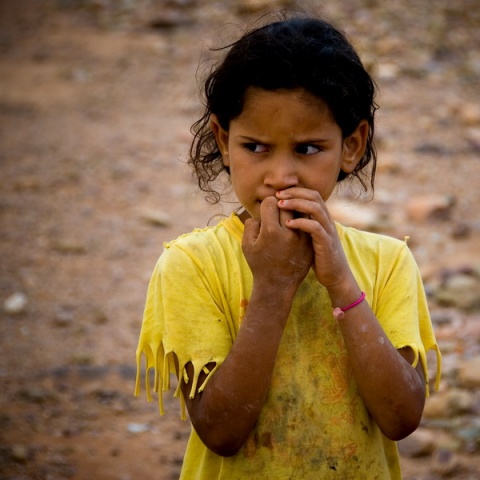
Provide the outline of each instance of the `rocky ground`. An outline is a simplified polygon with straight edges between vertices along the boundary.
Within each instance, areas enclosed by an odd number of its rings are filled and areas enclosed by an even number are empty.
[[[183,162],[189,141],[189,127],[199,113],[194,77],[200,60],[209,56],[209,48],[237,34],[239,25],[274,7],[294,5],[293,1],[239,0],[220,2],[201,0],[3,0],[0,4],[0,418],[0,478],[5,480],[46,479],[177,479],[189,425],[180,421],[177,402],[166,399],[168,414],[160,419],[155,404],[133,398],[135,349],[148,279],[164,241],[207,223],[214,215],[231,211],[236,205],[208,206],[197,191]],[[360,199],[354,188],[342,188],[330,203],[331,211],[343,222],[399,237],[410,236],[409,242],[421,268],[444,361],[441,389],[429,398],[421,428],[400,444],[405,480],[477,479],[480,471],[480,106],[478,88],[480,77],[480,4],[478,0],[436,1],[314,0],[307,2],[338,21],[353,38],[380,85],[378,124],[379,169],[374,200]]]

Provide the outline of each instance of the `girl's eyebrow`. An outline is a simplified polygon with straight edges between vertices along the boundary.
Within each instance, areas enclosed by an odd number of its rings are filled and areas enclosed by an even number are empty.
[[[241,140],[248,141],[254,143],[264,143],[263,141],[258,138],[250,137],[252,136],[242,135],[237,135],[237,138]]]
[[[312,144],[325,143],[329,141],[331,139],[327,138],[304,138],[306,139],[301,139],[297,142],[295,143],[302,144]]]
[[[330,142],[330,138],[312,138],[307,137],[295,140],[294,144],[318,144]],[[263,143],[265,144],[270,143],[266,139],[264,140],[247,135],[239,135],[236,137],[240,140],[246,141],[254,143]]]

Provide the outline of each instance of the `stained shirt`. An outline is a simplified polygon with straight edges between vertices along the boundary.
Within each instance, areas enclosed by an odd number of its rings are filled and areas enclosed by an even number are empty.
[[[368,412],[359,393],[338,323],[333,317],[331,301],[311,270],[298,289],[279,347],[269,392],[255,427],[238,453],[231,457],[222,457],[212,452],[203,444],[193,428],[186,450],[181,476],[183,480],[298,479],[402,479],[396,444],[384,436]],[[252,275],[241,249],[243,223],[233,214],[217,225],[194,231],[166,244],[151,278],[137,353],[137,381],[136,392],[138,396],[142,356],[146,356],[146,368],[155,370],[155,384],[151,386],[146,375],[147,398],[151,399],[151,390],[159,392],[159,409],[163,415],[162,392],[170,389],[170,376],[175,370],[173,359],[176,355],[181,374],[175,395],[180,397],[184,419],[185,407],[179,382],[188,382],[191,397],[201,392],[229,353],[247,309],[252,288]],[[437,382],[439,378],[440,356],[431,323],[419,270],[406,243],[386,236],[364,232],[337,224],[337,231],[354,276],[383,329],[395,348],[411,347],[415,354],[414,366],[421,362],[428,387],[427,351],[435,350],[437,354]],[[189,379],[184,366],[189,362],[194,365],[194,377]],[[202,370],[208,374],[202,385],[197,381]],[[216,367],[208,372],[205,365],[213,363]]]

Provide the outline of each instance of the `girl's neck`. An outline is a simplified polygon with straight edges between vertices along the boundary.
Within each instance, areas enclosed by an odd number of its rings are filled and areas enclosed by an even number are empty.
[[[243,224],[249,218],[251,218],[251,215],[244,209],[237,214],[239,218],[242,222]]]

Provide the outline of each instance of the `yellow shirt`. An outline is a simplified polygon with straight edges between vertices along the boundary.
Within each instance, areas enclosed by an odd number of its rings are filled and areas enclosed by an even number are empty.
[[[353,376],[347,352],[326,291],[318,282],[311,270],[297,292],[277,356],[270,390],[257,423],[241,450],[232,457],[222,458],[206,448],[193,429],[186,451],[181,479],[217,480],[356,479],[401,479],[396,443],[384,437],[366,409]],[[243,320],[252,288],[252,275],[241,249],[243,224],[234,214],[215,226],[192,232],[166,244],[151,279],[137,353],[137,395],[139,391],[139,374],[142,354],[146,355],[147,369],[155,368],[154,391],[168,390],[170,373],[174,371],[173,354],[177,357],[183,380],[192,385],[191,396],[201,391],[228,354]],[[437,369],[441,363],[417,266],[405,242],[337,225],[338,233],[354,276],[387,335],[396,348],[411,347],[415,353],[415,365],[420,359],[427,381],[426,350],[437,350]],[[202,386],[198,384],[198,374],[206,365],[213,362],[217,364]],[[184,366],[191,361],[195,372],[194,379],[187,379]],[[161,392],[159,396],[160,413],[164,413]],[[147,375],[147,398],[151,398]],[[181,397],[179,386],[174,394]]]

